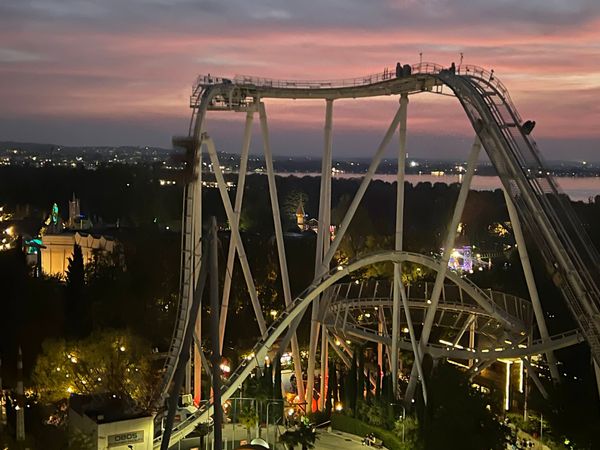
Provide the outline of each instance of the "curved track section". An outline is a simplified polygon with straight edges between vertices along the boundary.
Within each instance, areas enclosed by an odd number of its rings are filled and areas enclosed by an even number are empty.
[[[506,190],[511,196],[521,216],[542,254],[555,283],[561,290],[569,309],[590,346],[595,362],[600,363],[600,261],[597,251],[571,207],[568,199],[559,189],[556,182],[549,174],[533,139],[521,126],[522,120],[512,103],[505,87],[490,73],[478,69],[458,75],[445,71],[440,72],[438,77],[453,90],[461,102],[478,135],[497,171]]]
[[[498,320],[498,315],[492,315],[464,290],[464,279],[460,279],[460,284],[447,284],[443,287],[434,322],[439,339],[454,340],[449,335],[458,335],[460,339],[468,327],[472,324],[476,334],[484,338],[484,342],[479,340],[478,348],[485,344],[496,348],[507,339],[517,344],[527,340],[527,334],[519,330],[531,330],[533,311],[529,301],[507,294],[490,290],[486,290],[486,300],[494,303],[496,312],[502,311],[502,317],[510,317],[511,321],[520,324],[516,329],[510,329],[506,322]],[[387,280],[379,281],[368,280],[361,283],[356,282],[336,284],[324,295],[329,299],[329,307],[321,319],[324,324],[331,328],[334,334],[343,336],[347,330],[353,327],[381,329],[383,333],[392,334],[386,325],[392,324],[393,296],[393,283]],[[432,282],[418,282],[405,288],[412,321],[415,325],[423,325],[429,305],[429,296],[434,286]],[[400,327],[408,326],[403,312],[400,318]]]
[[[322,282],[317,285],[312,285],[307,288],[282,312],[278,318],[255,345],[252,351],[254,358],[246,361],[239,365],[223,387],[221,401],[226,402],[240,387],[245,380],[265,357],[273,345],[292,323],[297,318],[303,314],[312,301],[340,280],[353,272],[374,264],[386,262],[401,263],[406,261],[415,262],[420,261],[433,267],[439,264],[432,258],[412,253],[390,251],[375,253],[364,257],[346,266],[338,266],[322,276]],[[466,280],[450,272],[449,279],[471,293],[478,305],[489,314],[517,331],[522,323],[506,313],[500,313],[501,309],[480,289]],[[175,444],[180,440],[193,431],[198,424],[207,421],[212,413],[213,405],[209,404],[198,409],[196,413],[175,427],[171,435],[170,446]],[[532,353],[526,348],[518,348],[511,349],[522,355]],[[162,436],[154,439],[154,448],[159,449],[162,441]],[[494,357],[504,357],[503,349],[495,349]],[[577,341],[579,335],[575,334],[568,337],[568,343]],[[435,352],[439,346],[432,345],[431,349]],[[557,345],[573,345],[560,341]],[[452,356],[460,357],[458,353]]]
[[[190,311],[193,298],[193,291],[199,275],[200,243],[197,234],[197,221],[201,220],[194,208],[196,202],[194,197],[197,193],[198,175],[195,162],[201,145],[201,121],[196,121],[200,126],[190,128],[189,136],[174,139],[174,145],[185,149],[190,172],[188,175],[190,180],[184,187],[184,201],[182,215],[182,236],[181,247],[182,251],[181,266],[181,273],[177,317],[164,365],[159,394],[155,401],[155,407],[160,408],[167,394],[177,366],[181,352],[186,328],[190,318]],[[215,94],[212,89],[204,89],[202,97],[198,108],[194,110],[196,114],[204,115]]]

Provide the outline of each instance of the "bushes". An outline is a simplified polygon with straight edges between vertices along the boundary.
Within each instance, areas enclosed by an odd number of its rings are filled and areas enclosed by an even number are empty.
[[[370,425],[359,420],[342,414],[332,414],[331,420],[332,428],[344,432],[362,437],[370,433],[372,433],[379,439],[383,441],[385,447],[391,450],[413,450],[416,448],[408,442],[402,443],[401,438],[394,433],[372,425]]]
[[[308,414],[309,421],[315,426],[318,426],[330,420],[330,414],[328,414],[324,411],[315,411]]]

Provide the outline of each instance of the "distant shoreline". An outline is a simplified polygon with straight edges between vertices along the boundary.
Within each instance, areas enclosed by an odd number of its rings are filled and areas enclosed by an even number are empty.
[[[600,194],[600,176],[555,176],[562,191],[573,201],[586,201]],[[414,185],[425,182],[433,184],[437,183],[450,184],[461,182],[462,175],[454,174],[449,175],[413,174],[407,174],[404,179]],[[471,184],[471,189],[478,191],[492,191],[501,188],[501,182],[498,176],[494,175],[474,175]],[[298,172],[294,173],[282,172],[278,172],[275,174],[279,176],[314,177],[320,177],[320,173],[306,173]],[[396,180],[396,174],[375,174],[373,179],[393,184]],[[362,178],[365,174],[351,173],[342,173],[333,175],[333,179],[357,179]]]

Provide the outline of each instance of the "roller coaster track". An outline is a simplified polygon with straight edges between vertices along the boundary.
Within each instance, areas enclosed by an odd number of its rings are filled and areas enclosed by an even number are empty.
[[[568,198],[560,190],[545,165],[534,141],[521,127],[521,119],[511,101],[506,89],[492,74],[481,69],[472,69],[462,74],[454,74],[444,70],[437,76],[454,91],[464,108],[499,175],[505,188],[512,198],[522,219],[542,254],[555,283],[560,289],[573,316],[590,347],[595,361],[600,364],[600,293],[599,289],[600,273],[598,252],[569,204]]]
[[[247,378],[265,357],[277,340],[286,331],[293,321],[304,313],[312,301],[343,278],[364,267],[383,262],[392,262],[399,263],[407,261],[412,262],[434,260],[425,256],[406,252],[387,251],[377,253],[362,257],[358,260],[345,266],[338,266],[322,276],[322,281],[317,285],[312,285],[307,288],[287,307],[281,313],[255,345],[251,352],[253,358],[243,361],[230,376],[222,388],[222,395],[221,399],[223,403],[233,396]],[[470,293],[481,308],[491,315],[496,316],[498,320],[514,327],[519,325],[519,321],[511,318],[503,311],[481,290],[467,280],[450,274],[450,280],[459,284],[461,288]],[[173,428],[170,440],[170,447],[193,431],[198,424],[208,421],[214,407],[212,403],[208,403],[201,406],[195,413]],[[554,345],[559,348],[582,341],[578,332],[570,332],[564,335],[553,337],[551,342],[536,343],[538,348],[545,348]],[[532,354],[529,349],[515,346],[504,349],[493,349],[493,358]],[[360,337],[377,341],[372,330],[366,330],[361,334],[355,330],[355,334]],[[447,351],[443,346],[431,345],[427,348],[437,355],[441,349]],[[162,435],[154,439],[154,448],[159,450],[162,440]],[[453,356],[458,357],[464,356],[460,348],[453,348]],[[484,357],[486,352],[484,348],[481,353]]]
[[[535,241],[581,332],[571,332],[534,345],[536,351],[545,351],[553,345],[561,346],[580,341],[582,335],[590,346],[594,360],[600,364],[600,258],[582,225],[546,168],[534,141],[522,128],[522,120],[512,102],[507,90],[492,72],[473,66],[459,67],[455,73],[437,64],[423,63],[412,66],[411,73],[397,78],[387,72],[351,79],[327,81],[276,80],[236,75],[234,79],[200,77],[194,87],[190,103],[194,110],[188,144],[198,150],[201,143],[203,117],[207,110],[244,110],[258,98],[321,99],[352,98],[430,92],[443,94],[444,86],[448,86],[458,98],[526,226]],[[393,251],[369,257],[345,267],[339,267],[325,275],[320,285],[311,285],[290,304],[254,346],[254,358],[241,364],[223,387],[222,402],[230,398],[292,321],[303,314],[312,300],[345,275],[365,265],[385,261],[400,262],[401,257]],[[184,247],[181,296],[178,318],[164,372],[161,401],[165,397],[177,363],[181,346],[181,331],[189,320],[189,302],[194,270],[187,269],[185,261],[194,250],[187,242],[190,235],[191,220],[187,218],[184,224]],[[211,415],[213,405],[206,405],[173,429],[170,445],[175,444]],[[533,349],[511,349],[510,355],[530,351]],[[160,436],[154,442],[155,449],[161,446]],[[497,357],[504,353],[495,351]]]

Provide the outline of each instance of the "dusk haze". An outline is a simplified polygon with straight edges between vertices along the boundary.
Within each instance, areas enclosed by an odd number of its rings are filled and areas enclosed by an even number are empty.
[[[537,120],[536,135],[547,159],[597,159],[600,140],[598,95],[600,91],[600,3],[594,0],[375,1],[259,1],[101,0],[3,0],[0,5],[0,133],[4,140],[47,142],[65,145],[139,145],[170,146],[170,135],[185,130],[188,97],[196,75],[209,73],[232,77],[241,74],[287,79],[334,79],[363,76],[394,66],[397,61],[413,64],[422,59],[443,64],[458,63],[462,52],[465,63],[492,69],[508,88],[523,116]],[[464,153],[469,127],[455,100],[425,96],[411,103],[409,146],[415,156],[453,156]],[[284,101],[271,106],[275,154],[319,155],[319,105]],[[352,101],[341,103],[336,113],[336,155],[367,155],[366,144],[382,130],[395,102],[384,97],[357,108]],[[236,141],[231,137],[221,143],[224,150]],[[225,133],[226,124],[217,125]]]

